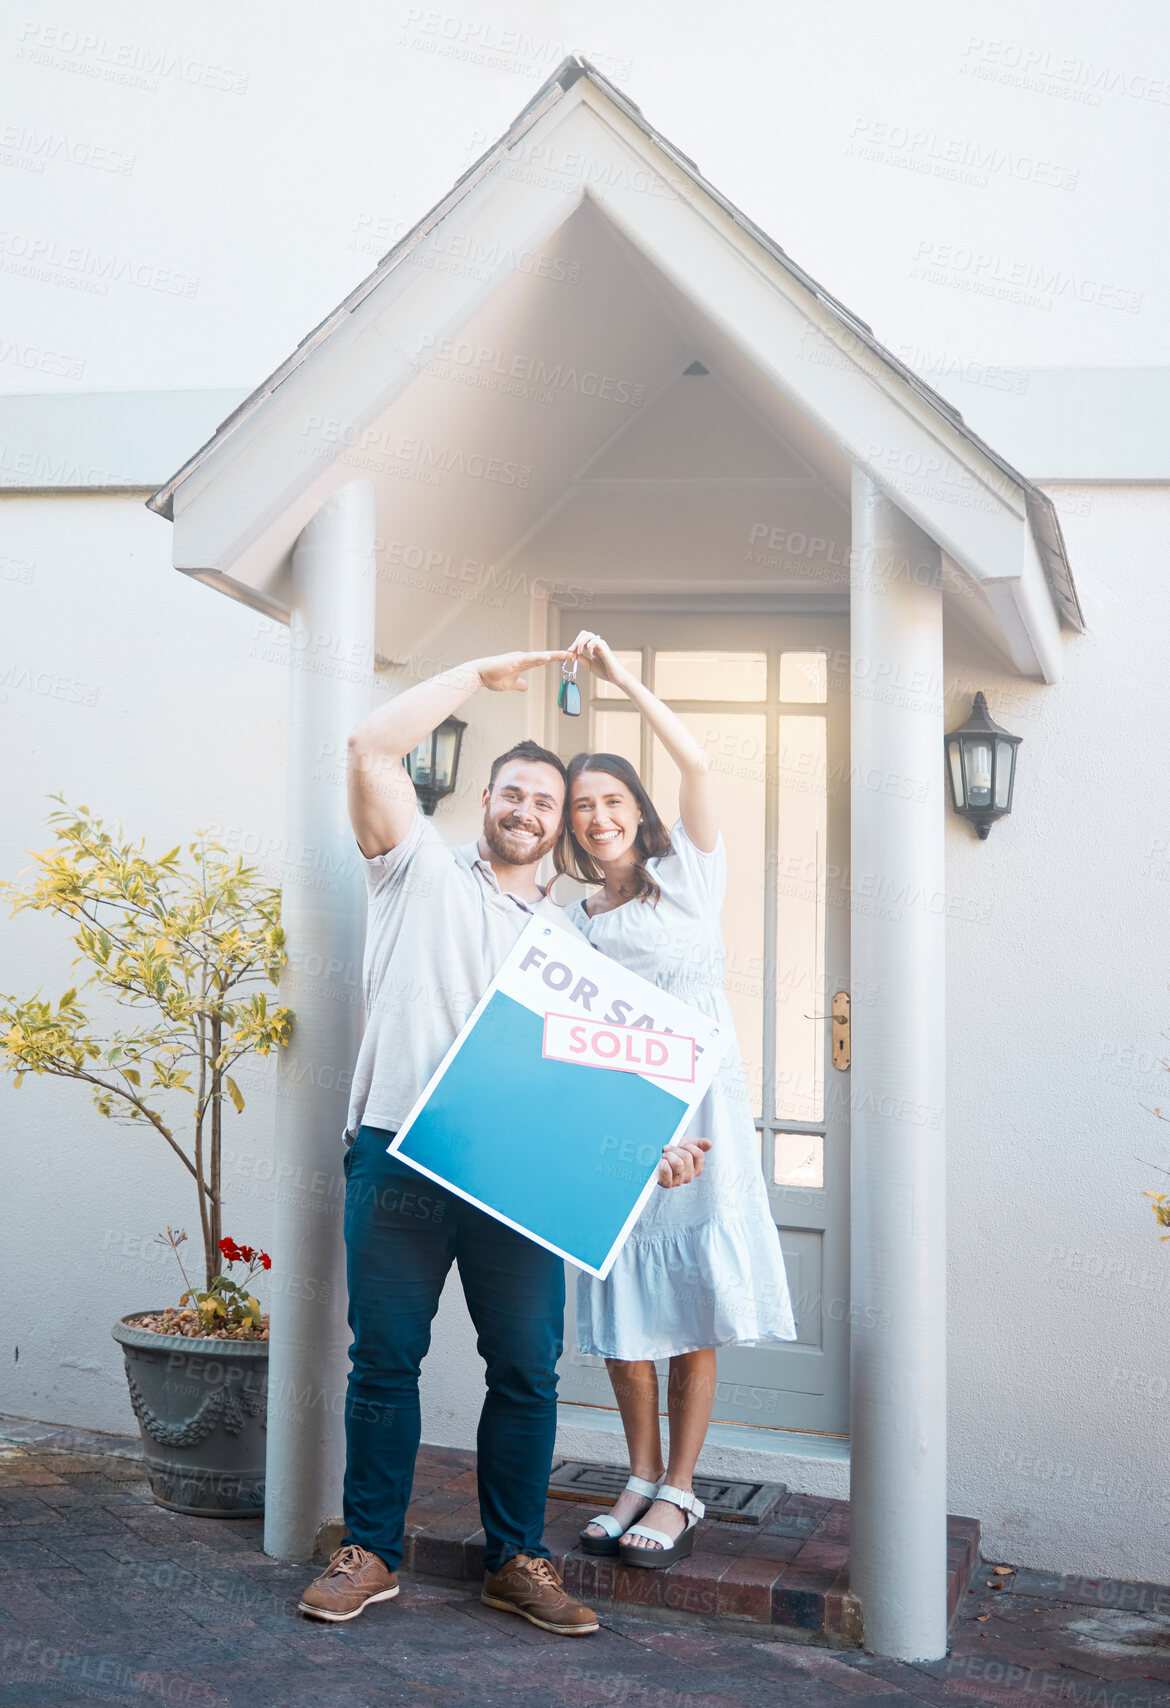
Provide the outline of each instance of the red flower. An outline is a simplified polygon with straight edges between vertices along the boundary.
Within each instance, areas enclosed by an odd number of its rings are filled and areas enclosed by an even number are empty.
[[[248,1245],[240,1246],[232,1238],[226,1237],[219,1241],[219,1250],[229,1265],[239,1261],[250,1266],[260,1265],[266,1270],[271,1269],[272,1261],[268,1254]]]

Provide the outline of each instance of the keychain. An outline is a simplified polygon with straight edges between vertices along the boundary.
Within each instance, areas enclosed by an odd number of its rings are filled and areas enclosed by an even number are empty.
[[[581,716],[581,693],[576,681],[578,659],[563,661],[561,669],[562,680],[559,687],[557,703],[559,708],[564,715],[572,717]]]

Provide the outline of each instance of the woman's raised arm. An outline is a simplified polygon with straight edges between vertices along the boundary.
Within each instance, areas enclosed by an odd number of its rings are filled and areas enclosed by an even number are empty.
[[[680,770],[679,813],[687,837],[703,852],[713,852],[718,838],[718,823],[714,784],[707,754],[679,717],[621,665],[606,642],[598,634],[582,630],[569,649],[569,657],[582,659],[595,675],[619,688],[641,713]]]

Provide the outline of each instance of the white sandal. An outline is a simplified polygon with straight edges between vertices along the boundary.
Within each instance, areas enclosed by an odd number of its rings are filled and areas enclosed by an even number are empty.
[[[583,1552],[594,1555],[617,1557],[619,1553],[620,1539],[625,1533],[622,1526],[607,1512],[588,1521],[606,1531],[603,1537],[592,1536],[585,1530],[579,1533],[579,1541]],[[662,1480],[653,1482],[631,1475],[624,1488],[651,1500],[658,1496]]]
[[[645,1548],[632,1545],[624,1540],[617,1545],[617,1551],[623,1565],[651,1568],[664,1568],[691,1553],[698,1522],[705,1514],[705,1504],[689,1490],[684,1490],[668,1485],[661,1485],[657,1492],[657,1498],[675,1505],[686,1514],[686,1525],[683,1532],[676,1538],[652,1527],[637,1523],[629,1527],[626,1535],[643,1537],[658,1544],[658,1548]]]

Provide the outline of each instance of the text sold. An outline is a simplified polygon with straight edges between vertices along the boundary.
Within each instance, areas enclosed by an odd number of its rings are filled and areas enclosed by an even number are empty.
[[[657,1079],[693,1082],[695,1075],[695,1041],[683,1035],[608,1024],[560,1014],[545,1014],[542,1055],[546,1058],[633,1073]]]

